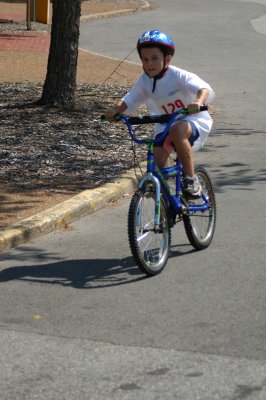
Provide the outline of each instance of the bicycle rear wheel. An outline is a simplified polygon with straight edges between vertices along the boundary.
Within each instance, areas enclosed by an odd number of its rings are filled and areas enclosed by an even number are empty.
[[[192,212],[188,215],[184,215],[183,218],[184,225],[187,236],[191,244],[194,248],[198,250],[202,250],[208,247],[212,240],[214,234],[216,223],[216,215],[217,213],[215,196],[211,181],[209,176],[206,170],[202,167],[196,167],[195,173],[198,177],[201,184],[203,193],[209,203],[209,208],[204,211],[200,211]]]
[[[161,200],[160,227],[158,231],[155,230],[155,223],[154,219],[155,215],[155,194],[153,188],[151,187],[145,189],[145,191],[140,190],[136,191],[132,198],[130,205],[128,217],[128,232],[129,242],[133,257],[137,265],[143,273],[151,276],[159,274],[164,268],[168,259],[171,239],[171,235],[168,215],[166,206],[163,200]]]

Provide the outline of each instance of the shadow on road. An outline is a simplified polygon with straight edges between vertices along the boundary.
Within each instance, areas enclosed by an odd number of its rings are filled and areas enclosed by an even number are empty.
[[[126,284],[138,281],[146,278],[135,265],[131,257],[121,259],[99,259],[63,260],[47,264],[28,266],[11,267],[0,272],[0,282],[4,282],[12,280],[18,280],[28,282],[41,283],[53,285],[59,285],[67,287],[72,287],[80,289],[84,289],[101,288]]]
[[[22,247],[17,254],[1,255],[0,260],[14,259],[22,261],[33,259],[44,263],[36,265],[19,266],[7,268],[0,272],[0,283],[15,280],[53,285],[58,285],[80,289],[88,289],[103,288],[127,284],[143,280],[148,277],[141,273],[139,269],[134,262],[131,256],[120,259],[93,259],[65,260],[50,254],[44,252],[40,249],[27,249]],[[187,255],[195,251],[190,245],[179,244],[171,247],[170,257],[178,257]],[[45,264],[49,259],[54,261]]]

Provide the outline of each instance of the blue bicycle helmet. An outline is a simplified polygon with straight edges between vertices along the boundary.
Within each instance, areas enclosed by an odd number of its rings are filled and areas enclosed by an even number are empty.
[[[173,56],[175,51],[175,46],[172,40],[168,35],[163,32],[156,30],[151,30],[143,33],[139,38],[137,44],[137,49],[140,56],[140,51],[142,48],[149,47],[158,47],[162,49],[165,55],[169,54]]]

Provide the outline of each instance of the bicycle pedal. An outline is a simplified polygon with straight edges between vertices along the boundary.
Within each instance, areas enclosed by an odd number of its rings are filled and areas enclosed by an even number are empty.
[[[192,195],[188,193],[184,193],[183,196],[184,200],[185,198],[187,202],[188,201],[202,199],[202,195],[201,194],[199,195]]]

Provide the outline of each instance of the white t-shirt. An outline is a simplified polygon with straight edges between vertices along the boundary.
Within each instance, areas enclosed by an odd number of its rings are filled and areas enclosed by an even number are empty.
[[[185,70],[170,65],[168,69],[162,78],[157,80],[155,91],[152,93],[153,83],[153,78],[151,78],[145,73],[142,74],[130,91],[126,94],[122,100],[127,104],[129,114],[133,112],[141,105],[145,104],[148,110],[151,115],[172,114],[178,109],[185,107],[190,102],[195,99],[198,90],[205,88],[209,90],[208,104],[212,102],[215,96],[214,92],[210,85],[196,75]],[[202,147],[206,138],[210,132],[213,122],[212,118],[206,110],[197,114],[189,115],[186,118],[193,121],[199,132],[199,137],[194,144],[192,148],[198,148]],[[161,132],[164,128],[164,124],[157,124],[156,133]]]

